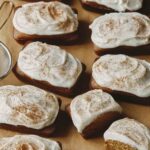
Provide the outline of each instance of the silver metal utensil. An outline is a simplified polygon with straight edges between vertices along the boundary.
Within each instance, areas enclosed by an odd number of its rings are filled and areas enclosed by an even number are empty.
[[[10,71],[12,68],[12,57],[10,53],[8,48],[1,42],[0,43],[0,79],[1,79],[7,76]]]
[[[0,41],[0,79],[1,79],[7,76],[10,71],[11,71],[12,67],[12,57],[9,50],[6,45],[2,44],[4,43]],[[9,1],[4,1],[0,6],[0,12],[5,6],[6,8],[9,7],[9,9],[7,9],[7,13],[3,13],[5,14],[4,16],[0,14],[0,30],[1,30],[8,20],[9,19],[14,8],[14,6],[13,2]]]

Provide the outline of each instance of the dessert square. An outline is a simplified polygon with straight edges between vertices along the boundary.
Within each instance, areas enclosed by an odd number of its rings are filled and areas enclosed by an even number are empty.
[[[60,43],[64,44],[66,43],[70,43],[77,40],[78,36],[78,24],[79,26],[78,20],[77,11],[76,11],[70,7],[70,6],[58,1],[52,1],[48,2],[37,2],[25,4],[20,7],[17,8],[14,15],[13,19],[14,35],[14,39],[21,43],[23,43],[27,41],[35,41],[37,40],[46,41],[50,43]]]
[[[53,140],[47,139],[34,135],[14,135],[16,136],[8,137],[0,138],[0,147],[1,145],[2,149],[12,150],[16,149],[14,150],[62,150],[62,148],[61,143],[57,142]]]
[[[125,55],[122,54],[114,55],[107,54],[107,55],[102,56],[95,61],[92,67],[92,76],[90,84],[91,89],[101,89],[111,94],[115,97],[116,100],[122,100],[130,102],[132,102],[140,104],[150,104],[150,90],[149,86],[150,80],[150,63],[144,60],[139,59],[135,58]]]
[[[125,118],[114,122],[106,131],[104,134],[104,138],[105,142],[106,150],[147,150],[149,149],[150,137],[150,132],[149,128],[148,128],[143,124],[133,119]]]
[[[91,32],[92,30],[91,39],[94,45],[94,50],[98,55],[109,54],[121,54],[119,53],[132,55],[133,54],[140,54],[149,53],[150,43],[150,19],[148,16],[135,12],[132,12],[128,13],[114,13],[106,14],[95,19],[90,26]]]
[[[29,134],[35,134],[43,136],[50,136],[55,130],[57,122],[57,119],[59,115],[61,102],[60,101],[54,94],[50,93],[47,92],[36,87],[29,85],[19,86],[8,85],[4,86],[0,86],[0,100],[1,101],[0,106],[1,107],[0,112],[0,128],[19,132]]]
[[[37,42],[34,42],[27,44],[20,53],[18,59],[17,63],[14,69],[14,71],[17,77],[22,80],[29,83],[44,89],[63,95],[67,96],[71,96],[76,95],[79,91],[80,93],[80,85],[83,83],[81,82],[85,71],[85,65],[83,64],[76,58],[64,50],[57,46],[53,45],[49,45],[45,43]]]
[[[111,12],[115,11],[119,12],[123,12],[130,11],[128,12],[140,10],[142,8],[143,4],[143,0],[134,0],[130,1],[126,0],[118,0],[114,1],[110,0],[80,0],[83,7],[88,10],[99,12]]]
[[[93,90],[85,93],[74,98],[71,102],[70,106],[67,107],[67,111],[68,111],[70,115],[74,125],[77,129],[78,132],[85,138],[89,138],[95,136],[96,136],[102,132],[115,120],[116,120],[122,116],[122,109],[119,104],[115,102],[115,101],[111,95],[101,90]]]

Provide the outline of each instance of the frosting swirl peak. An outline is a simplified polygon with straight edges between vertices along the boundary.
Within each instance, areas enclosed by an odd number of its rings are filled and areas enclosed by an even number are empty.
[[[146,61],[130,57],[125,55],[120,54],[118,55],[106,55],[99,58],[93,65],[92,71],[93,71],[92,75],[97,84],[98,84],[103,87],[109,88],[113,90],[122,91],[130,93],[136,95],[140,97],[146,97],[150,96],[150,78],[149,80],[150,72],[150,63],[146,62]]]
[[[1,138],[0,141],[0,149],[3,150],[61,150],[61,149],[58,143],[52,140],[46,139],[38,136],[32,135],[16,135],[12,137]]]
[[[111,95],[107,93],[102,91],[103,90],[93,90],[78,96],[73,99],[70,106],[71,111],[71,115],[73,122],[76,127],[78,131],[79,133],[80,131],[81,134],[85,127],[86,127],[91,123],[98,117],[102,114],[112,111],[117,112],[121,112],[122,110],[119,104],[115,102],[115,101]]]
[[[13,24],[16,29],[21,32],[26,34],[33,35],[53,35],[69,33],[74,32],[76,31],[78,27],[78,23],[77,14],[75,14],[71,7],[67,5],[57,1],[53,1],[51,2],[40,2],[25,4],[20,8],[17,9],[14,16],[13,20]]]
[[[107,140],[113,140],[122,142],[127,144],[138,150],[149,150],[150,146],[150,130],[145,126],[141,123],[133,119],[125,118],[117,121],[116,121],[113,123],[112,124],[104,134],[104,139]]]
[[[20,52],[18,60],[18,66],[20,70],[30,77],[34,79],[42,81],[46,81],[48,82],[52,85],[59,87],[69,88],[73,86],[76,82],[82,71],[82,65],[80,61],[72,56],[72,55],[61,49],[60,47],[39,42],[34,42],[29,44]]]
[[[150,19],[146,16],[139,13],[133,12],[131,13],[112,13],[101,16],[95,19],[93,23],[90,25],[91,31],[92,29],[92,34],[91,38],[93,42],[97,47],[102,48],[115,48],[121,46],[139,46],[143,45],[150,44]]]
[[[53,124],[58,114],[59,110],[59,105],[58,100],[55,95],[52,94],[40,89],[30,85],[18,86],[6,85],[8,86],[4,86],[0,87],[0,102],[1,100],[0,107],[0,123],[4,124],[17,125],[21,125],[30,128],[37,129],[41,129],[48,126]]]

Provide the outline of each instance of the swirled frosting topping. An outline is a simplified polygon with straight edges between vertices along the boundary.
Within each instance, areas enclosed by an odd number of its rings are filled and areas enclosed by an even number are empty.
[[[15,13],[13,20],[13,24],[15,28],[16,29],[20,32],[31,35],[56,35],[60,34],[71,33],[76,31],[78,27],[78,21],[77,14],[75,14],[71,7],[67,5],[57,1],[54,1],[50,2],[42,2],[30,3],[22,5],[22,7],[18,8]]]
[[[142,8],[143,0],[84,0],[82,1],[89,2],[94,2],[98,4],[103,5],[114,10],[122,12],[127,11],[134,11]]]
[[[117,112],[121,113],[122,110],[119,104],[115,102],[115,101],[111,95],[102,91],[103,90],[93,90],[78,96],[74,98],[70,105],[71,115],[73,122],[78,131],[78,132],[82,133],[82,131],[96,119],[102,114],[106,113],[107,112]]]
[[[104,137],[105,141],[109,140],[113,140],[121,142],[129,145],[134,148],[138,150],[149,150],[150,148],[150,130],[145,126],[141,123],[132,119],[126,118],[114,122],[108,129],[104,134]]]
[[[54,86],[67,88],[71,88],[76,82],[82,71],[82,65],[80,61],[72,56],[72,55],[61,49],[60,47],[39,42],[34,42],[29,44],[20,52],[18,60],[18,66],[20,70],[30,77],[34,79],[42,81],[46,81],[52,85]]]
[[[90,26],[92,33],[91,38],[93,42],[97,47],[102,48],[115,48],[121,46],[138,46],[150,44],[150,19],[146,16],[139,13],[133,12],[131,13],[112,13],[101,16],[95,19],[91,25]]]
[[[93,65],[92,71],[92,75],[97,84],[103,87],[118,91],[122,91],[133,94],[140,97],[149,97],[150,95],[150,63],[147,62],[147,61],[134,58],[128,56],[126,55],[121,54],[117,55],[106,55],[99,58]]]
[[[0,149],[3,150],[61,150],[61,148],[58,143],[52,140],[46,139],[38,136],[32,135],[16,135],[12,137],[1,138],[0,141]]]
[[[58,100],[55,95],[52,94],[40,89],[30,85],[18,86],[6,85],[8,86],[4,86],[0,87],[0,102],[1,100],[0,107],[0,123],[4,124],[15,125],[13,126],[21,125],[30,128],[37,129],[41,129],[48,126],[53,124],[58,114],[59,110],[59,105]]]

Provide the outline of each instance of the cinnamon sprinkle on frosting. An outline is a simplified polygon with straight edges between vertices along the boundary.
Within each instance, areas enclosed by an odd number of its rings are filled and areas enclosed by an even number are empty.
[[[25,4],[21,7],[16,10],[13,20],[13,24],[15,28],[16,29],[20,32],[31,35],[54,35],[70,33],[75,32],[78,28],[78,21],[77,14],[75,14],[71,7],[67,5],[57,1],[52,1],[50,2],[38,2]]]
[[[32,135],[16,135],[12,137],[0,138],[0,149],[3,150],[61,150],[61,148],[58,143],[52,140],[46,139],[38,136]]]
[[[92,33],[91,38],[93,42],[97,47],[106,49],[107,48],[115,48],[121,46],[138,46],[150,44],[150,18],[146,16],[136,12],[131,12],[133,13],[112,13],[101,16],[95,19],[91,25],[90,26]]]
[[[29,44],[20,52],[17,64],[20,70],[28,76],[34,79],[41,81],[46,81],[52,85],[58,87],[70,88],[74,86],[76,82],[82,71],[82,65],[80,61],[64,50],[57,46],[51,45],[46,44],[46,43],[37,42],[33,42]]]
[[[150,95],[150,78],[149,80],[150,72],[150,63],[146,61],[130,57],[126,55],[120,54],[116,55],[105,55],[101,57],[93,64],[92,71],[92,75],[97,84],[103,87],[118,91],[122,91],[130,93],[136,95],[140,97],[149,97]]]
[[[59,105],[58,100],[55,95],[52,94],[40,89],[30,85],[18,86],[7,85],[5,86],[1,86],[0,89],[0,102],[1,100],[0,107],[0,123],[4,124],[8,124],[16,126],[17,125],[21,125],[30,128],[37,129],[41,129],[48,126],[53,124],[58,114],[59,110]]]
[[[112,111],[121,113],[122,111],[122,110],[119,104],[115,102],[115,101],[111,95],[107,93],[102,91],[103,90],[93,90],[78,96],[73,99],[70,106],[71,111],[71,115],[73,122],[76,127],[78,131],[78,132],[82,133],[82,132],[84,129],[86,127],[91,123],[98,117],[102,114]]]
[[[116,121],[113,123],[112,124],[104,134],[104,137],[105,141],[109,140],[113,140],[125,143],[138,150],[149,150],[150,146],[150,130],[145,126],[141,123],[133,119],[132,119],[127,118],[123,119]]]

